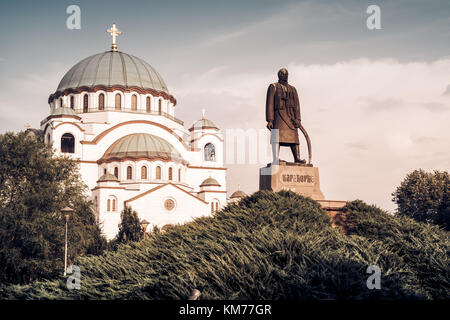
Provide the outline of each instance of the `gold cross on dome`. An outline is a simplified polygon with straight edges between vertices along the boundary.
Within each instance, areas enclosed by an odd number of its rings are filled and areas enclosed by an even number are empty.
[[[111,29],[107,29],[106,32],[110,34],[112,37],[112,41],[111,50],[113,51],[117,51],[116,37],[122,34],[122,32],[117,29],[115,24],[114,22]]]

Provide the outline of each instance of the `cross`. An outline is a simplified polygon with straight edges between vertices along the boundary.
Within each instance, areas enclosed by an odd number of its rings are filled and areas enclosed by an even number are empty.
[[[115,24],[114,22],[111,29],[107,29],[106,32],[110,34],[112,37],[112,41],[111,50],[113,51],[117,51],[116,37],[122,34],[122,32],[117,29]]]
[[[205,111],[207,110],[203,109],[202,110],[202,119],[205,119]]]

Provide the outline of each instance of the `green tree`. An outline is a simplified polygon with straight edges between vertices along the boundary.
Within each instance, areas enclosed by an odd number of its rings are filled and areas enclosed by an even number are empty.
[[[435,220],[435,223],[441,226],[445,229],[449,231],[450,231],[450,188],[447,188],[447,191],[445,192],[440,204],[438,210]]]
[[[419,169],[408,174],[393,194],[393,201],[398,205],[397,214],[408,216],[418,221],[439,224],[445,228],[448,228],[449,210],[449,204],[448,195],[450,191],[450,177],[448,173],[439,171],[429,172]]]
[[[56,157],[51,148],[35,135],[25,132],[13,133],[9,132],[0,136],[0,282],[27,283],[39,278],[49,278],[61,273],[63,269],[65,225],[65,221],[60,212],[63,207],[70,206],[75,210],[69,220],[68,237],[68,256],[69,264],[75,257],[85,254],[97,254],[102,252],[106,245],[106,241],[102,235],[92,210],[92,204],[86,201],[84,194],[86,188],[79,175],[77,162],[67,157]]]
[[[125,206],[121,213],[121,222],[119,225],[119,231],[114,242],[119,243],[126,243],[130,241],[138,241],[143,239],[145,233],[141,225],[137,212],[129,206]]]

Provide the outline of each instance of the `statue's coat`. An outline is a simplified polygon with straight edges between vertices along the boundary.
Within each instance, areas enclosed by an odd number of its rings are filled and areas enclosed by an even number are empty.
[[[281,145],[286,145],[299,144],[298,130],[297,129],[300,125],[300,108],[298,96],[296,88],[288,84],[274,83],[269,85],[267,92],[266,107],[266,121],[273,121],[273,129],[279,129],[278,130],[278,134],[273,130],[271,136],[271,143],[278,143]]]

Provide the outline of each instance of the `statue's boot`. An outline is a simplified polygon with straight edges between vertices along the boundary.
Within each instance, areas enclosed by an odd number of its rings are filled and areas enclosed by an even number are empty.
[[[300,159],[300,149],[298,144],[296,145],[291,145],[291,149],[294,157],[294,162],[297,163],[306,164],[306,160]]]
[[[273,143],[272,146],[273,162],[274,164],[278,164],[279,163],[279,159],[280,145],[277,143]]]

